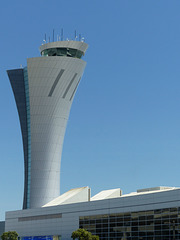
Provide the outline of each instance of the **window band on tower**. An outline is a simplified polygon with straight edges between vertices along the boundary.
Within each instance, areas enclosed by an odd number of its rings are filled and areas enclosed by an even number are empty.
[[[71,86],[77,75],[77,73],[75,73],[72,79],[68,85],[64,93],[62,98],[65,98]]]
[[[23,69],[24,77],[25,94],[26,98],[26,107],[27,113],[26,111],[27,117],[27,124],[28,142],[28,155],[27,160],[28,158],[27,165],[27,170],[28,168],[27,177],[27,189],[26,194],[27,192],[27,198],[26,207],[29,208],[30,208],[30,193],[31,175],[31,132],[30,115],[30,108],[29,95],[29,91],[28,74],[27,67],[26,67]]]
[[[75,93],[81,79],[81,77],[80,77],[73,92],[69,100],[70,101],[71,101]]]
[[[51,97],[60,79],[65,70],[66,69],[61,69],[54,82],[48,95],[48,97]]]

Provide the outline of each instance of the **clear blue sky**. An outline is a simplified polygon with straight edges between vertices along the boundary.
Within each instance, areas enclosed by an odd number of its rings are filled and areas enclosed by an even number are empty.
[[[21,64],[26,67],[26,58],[39,56],[38,48],[42,43],[45,34],[52,36],[53,27],[56,35],[60,33],[60,29],[64,27],[64,37],[73,38],[75,29],[84,36],[89,46],[84,60],[87,61],[87,66],[73,103],[65,137],[61,169],[61,194],[72,188],[84,186],[91,186],[92,196],[102,190],[120,187],[125,194],[140,188],[159,186],[180,186],[180,64],[180,0],[75,0],[47,0],[15,1],[9,0],[1,2],[0,15],[0,78],[1,82],[0,95],[0,107],[1,111],[0,124],[0,220],[4,220],[4,211],[21,209],[23,197],[23,151],[19,120],[13,95],[6,72],[6,69],[19,68]]]

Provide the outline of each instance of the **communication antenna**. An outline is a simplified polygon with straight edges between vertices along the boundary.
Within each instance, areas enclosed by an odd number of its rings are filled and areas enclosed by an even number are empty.
[[[79,41],[81,41],[81,34],[79,34]]]
[[[53,30],[53,43],[54,41],[54,28]]]
[[[75,42],[77,38],[77,33],[75,29]]]
[[[49,37],[49,44],[50,42],[50,35]]]
[[[63,27],[61,30],[61,41],[63,41]]]
[[[46,41],[46,32],[45,34],[45,43]]]
[[[81,39],[81,42],[85,42],[85,38],[83,36]]]

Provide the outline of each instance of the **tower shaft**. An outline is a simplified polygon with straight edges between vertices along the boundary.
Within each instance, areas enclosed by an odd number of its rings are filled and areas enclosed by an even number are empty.
[[[60,195],[60,172],[61,158],[64,136],[71,106],[76,90],[84,70],[86,63],[80,58],[87,48],[87,44],[81,42],[71,41],[64,41],[60,42],[49,43],[41,46],[41,57],[31,58],[27,59],[27,67],[23,69],[9,70],[8,74],[14,94],[19,115],[23,140],[25,174],[24,199],[23,208],[34,208],[42,206]]]

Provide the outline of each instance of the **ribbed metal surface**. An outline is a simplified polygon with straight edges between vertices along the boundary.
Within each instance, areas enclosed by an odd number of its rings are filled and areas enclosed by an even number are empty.
[[[28,68],[29,90],[30,105],[31,127],[31,185],[30,204],[30,208],[40,207],[52,200],[60,195],[60,168],[62,148],[66,126],[72,102],[70,99],[75,90],[79,80],[82,75],[84,68],[86,64],[83,60],[65,57],[41,57],[35,58],[28,59],[27,70]],[[62,74],[62,69],[64,70]]]

